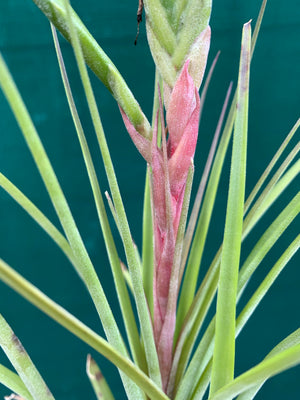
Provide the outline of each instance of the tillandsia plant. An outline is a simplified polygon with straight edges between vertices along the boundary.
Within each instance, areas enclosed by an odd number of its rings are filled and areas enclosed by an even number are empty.
[[[267,0],[263,2],[252,34],[251,20],[243,25],[238,78],[235,93],[230,82],[196,196],[191,195],[194,170],[194,158],[200,121],[208,87],[218,56],[214,60],[203,83],[211,39],[210,19],[212,0],[140,0],[137,17],[140,25],[144,8],[148,41],[156,69],[153,114],[151,124],[118,70],[94,39],[70,5],[69,0],[32,0],[49,20],[63,84],[91,186],[125,329],[123,336],[106,295],[98,265],[92,263],[65,196],[31,118],[2,56],[0,60],[0,85],[21,130],[46,188],[60,223],[60,229],[18,188],[0,172],[0,185],[45,231],[63,252],[86,286],[101,321],[105,336],[101,336],[47,296],[4,261],[0,259],[0,277],[3,282],[106,358],[117,367],[128,399],[177,400],[210,400],[253,399],[267,379],[300,363],[300,327],[274,347],[259,364],[237,376],[235,364],[237,337],[280,273],[299,248],[300,237],[298,232],[283,249],[250,298],[245,298],[246,285],[271,249],[298,216],[300,209],[300,196],[299,192],[278,212],[265,231],[256,238],[254,247],[241,258],[241,245],[257,223],[288,186],[294,182],[300,171],[299,142],[294,145],[284,160],[280,161],[287,146],[295,140],[300,121],[296,122],[248,197],[245,199],[250,65]],[[131,232],[89,76],[87,66],[95,73],[116,100],[128,134],[145,161],[147,171],[145,183],[142,248],[138,250]],[[0,315],[0,344],[16,372],[0,364],[0,382],[12,392],[10,399],[55,399],[55,386],[50,391],[17,337],[2,315]],[[90,149],[76,108],[56,29],[72,44],[111,193],[104,192],[110,210],[108,215]],[[231,162],[223,240],[199,285],[199,271],[225,157],[230,148],[231,135],[233,139],[230,152]],[[87,361],[87,373],[97,399],[111,400],[115,398],[95,360],[89,355]],[[121,260],[121,251],[112,234],[111,214],[121,238],[126,260]],[[209,313],[216,297],[216,310],[213,316]],[[5,306],[1,302],[1,312],[5,313]],[[237,309],[241,298],[243,307]]]

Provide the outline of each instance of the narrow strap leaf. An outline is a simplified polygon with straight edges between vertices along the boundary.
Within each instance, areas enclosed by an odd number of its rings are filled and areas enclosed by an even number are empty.
[[[14,113],[37,166],[48,192],[55,209],[77,261],[75,265],[79,274],[85,283],[92,298],[101,320],[106,334],[110,341],[125,355],[127,355],[127,351],[99,280],[82,240],[69,207],[51,164],[49,160],[28,112],[9,72],[2,57],[0,55],[0,84]]]
[[[279,159],[283,152],[294,136],[298,129],[300,125],[300,118],[299,118],[285,139],[272,159],[268,165],[266,169],[260,178],[248,197],[246,202],[245,205],[244,213],[248,213],[247,212],[260,189],[263,185],[266,180],[273,169],[276,163]]]
[[[297,217],[300,212],[300,193],[298,193],[290,202],[268,228],[261,237],[256,244],[242,266],[239,275],[238,292],[240,297],[242,291],[257,267],[268,252],[291,223]]]
[[[293,149],[278,169],[270,181],[256,201],[250,210],[244,221],[244,228],[243,237],[245,238],[259,220],[280,195],[281,195],[286,188],[300,172],[300,162],[299,160],[282,176],[284,172],[288,167],[299,152],[300,148],[300,143],[298,143]]]
[[[72,43],[90,111],[105,168],[106,173],[109,183],[118,219],[127,260],[128,265],[132,280],[134,295],[141,327],[149,373],[154,382],[160,385],[161,381],[160,373],[156,349],[154,339],[151,319],[144,291],[140,263],[133,242],[118,184],[103,129],[100,117],[83,56],[80,44],[75,27],[73,26],[72,15],[69,9],[69,2],[65,0],[64,3],[67,9],[67,19],[72,39]]]
[[[130,360],[109,344],[106,340],[101,337],[66,310],[52,300],[13,269],[6,263],[0,259],[0,279],[27,300],[50,317],[101,354],[119,368],[147,394],[152,400],[169,400],[167,396],[163,393],[159,387],[134,364]]]
[[[217,192],[221,173],[233,127],[236,109],[237,93],[235,92],[230,109],[221,138],[215,158],[211,171],[207,187],[205,196],[203,201],[202,210],[199,217],[191,250],[190,255],[186,269],[187,272],[190,268],[193,272],[194,276],[198,276],[202,256],[202,252],[204,247],[209,226]],[[254,53],[256,43],[267,2],[267,0],[263,0],[256,23],[251,42],[251,60]],[[182,295],[179,301],[187,301],[185,299],[189,297],[191,299],[194,295],[194,291],[193,294],[190,285],[189,287],[189,291],[182,291]],[[179,308],[183,307],[179,303]]]
[[[0,345],[7,356],[30,393],[35,400],[54,400],[53,396],[39,373],[19,340],[1,314],[0,315]]]
[[[150,166],[147,165],[144,194],[143,215],[143,228],[142,251],[142,263],[143,283],[151,317],[153,318],[154,301],[153,298],[153,286],[154,264],[154,251],[153,228],[153,217],[151,201],[152,193],[151,195],[150,179],[151,173]],[[154,94],[152,114],[152,128],[155,124],[156,117],[159,109],[159,97],[160,89],[163,85],[161,77],[157,68],[155,72]],[[157,141],[157,145],[160,146],[161,140],[161,124],[158,124]]]
[[[88,145],[79,117],[73,97],[59,43],[54,26],[51,23],[51,28],[55,45],[58,60],[64,86],[70,109],[78,137],[82,151],[92,190],[96,208],[102,231],[106,248],[112,271],[117,294],[122,313],[128,339],[133,358],[140,366],[145,365],[145,361],[143,352],[141,348],[139,335],[129,296],[125,283],[123,274],[120,267],[119,257],[110,227],[103,200],[99,183]]]
[[[86,368],[87,374],[90,381],[93,387],[97,400],[114,400],[114,397],[102,373],[94,359],[89,355],[88,355],[87,359]]]
[[[300,245],[300,235],[298,235],[292,242],[289,246],[283,253],[267,275],[262,282],[240,314],[237,319],[236,326],[236,335],[238,335],[250,317],[254,312],[257,307],[274,282],[287,264],[299,249]],[[238,292],[241,293],[242,289]]]
[[[0,384],[4,385],[14,393],[15,393],[22,397],[23,399],[28,400],[33,400],[33,398],[27,389],[20,377],[15,373],[11,371],[11,370],[0,364]]]
[[[203,85],[203,89],[202,89],[200,97],[201,101],[200,101],[199,120],[199,124],[201,123],[201,119],[205,102],[210,82],[214,71],[218,60],[220,55],[220,51],[218,51],[210,67]]]
[[[298,329],[295,331],[290,335],[278,344],[266,357],[266,359],[270,358],[272,356],[277,354],[281,351],[285,349],[287,349],[295,345],[300,342],[300,329]],[[257,393],[265,382],[264,380],[263,382],[257,385],[252,387],[248,390],[241,394],[237,399],[238,400],[251,400],[255,397]]]
[[[250,23],[246,23],[243,29],[237,100],[237,107],[234,134],[229,189],[224,236],[221,260],[217,302],[216,321],[215,344],[212,369],[212,374],[210,394],[212,394],[224,385],[232,380],[234,375],[235,339],[235,323],[236,293],[237,287],[240,252],[242,237],[243,213],[245,189],[246,161],[248,113],[249,78],[250,60],[251,38],[251,28]]]
[[[239,394],[252,387],[262,383],[265,380],[279,373],[297,365],[300,363],[300,343],[298,338],[298,344],[295,345],[272,356],[273,357],[268,358],[235,379],[230,383],[222,388],[211,397],[211,400],[226,400],[235,397]]]
[[[154,266],[153,237],[153,226],[151,204],[150,194],[149,177],[150,175],[149,170],[149,166],[147,166],[147,170],[145,184],[144,197],[143,220],[143,233],[142,256],[142,260],[143,282],[145,293],[149,307],[151,315],[153,315],[153,270]]]
[[[86,62],[99,79],[100,79],[113,95],[137,130],[142,136],[151,137],[151,130],[149,122],[141,110],[139,105],[119,72],[113,63],[101,48],[72,8],[71,11],[72,17],[81,44]],[[67,22],[67,18],[64,6],[62,0],[32,0],[36,5],[62,34],[69,42],[71,40]]]
[[[64,253],[69,260],[74,266],[77,264],[77,260],[74,256],[73,252],[67,240],[61,233],[52,223],[25,195],[10,181],[0,172],[0,185],[21,207],[37,222],[59,247]]]
[[[295,219],[300,211],[300,195],[298,193],[269,227],[258,242],[243,265],[239,274],[239,278],[237,298],[240,298],[245,284],[250,278],[264,257],[285,230]],[[212,355],[212,346],[214,333],[215,319],[213,319],[202,338],[189,365],[185,375],[181,382],[178,392],[178,399],[185,399],[183,393],[186,393],[194,387],[197,380],[196,376],[200,377],[205,369]],[[239,316],[236,328],[236,338],[250,317],[259,303],[281,271],[298,249],[299,243],[299,237],[297,237],[279,259],[255,294],[249,301]],[[203,319],[207,312],[212,300],[214,292],[210,292],[206,295],[207,288],[203,285],[204,296],[212,298],[203,303],[199,313],[199,318]],[[183,354],[191,352],[191,343],[186,341],[185,345],[182,350]],[[199,329],[199,323],[195,334],[195,324],[190,331],[190,336],[195,336]],[[203,380],[202,376],[199,382]]]
[[[199,219],[199,224],[202,228],[200,233],[198,229],[194,240],[192,254],[186,269],[185,278],[182,287],[176,322],[176,328],[175,341],[177,337],[183,321],[190,306],[193,300],[199,272],[199,268],[194,266],[198,264],[200,268],[203,249],[205,244],[206,230],[209,226],[204,227],[200,222],[207,214],[203,213]],[[201,206],[204,193],[206,188],[209,175],[213,161],[219,137],[231,91],[232,86],[230,83],[225,99],[214,136],[206,163],[193,206],[186,233],[185,236],[181,261],[180,282],[186,265],[186,264],[198,218],[199,211]]]

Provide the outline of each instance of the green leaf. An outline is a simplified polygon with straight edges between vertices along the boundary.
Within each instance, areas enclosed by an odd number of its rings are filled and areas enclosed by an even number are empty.
[[[174,371],[177,367],[176,386],[177,386],[186,367],[187,361],[191,353],[192,348],[215,294],[219,270],[221,247],[215,257],[203,281],[198,290],[186,319],[176,347],[174,358]],[[240,272],[245,276],[248,272],[247,279],[243,279],[244,284],[257,267],[263,258],[285,230],[298,215],[300,203],[298,193],[272,223],[249,255]],[[265,200],[268,205],[270,201],[274,202],[298,172],[299,166],[297,161],[278,182]],[[253,226],[251,217],[246,225],[243,226],[243,240],[245,239],[247,226]],[[261,206],[258,210],[264,210],[266,207],[262,201]],[[200,374],[201,369],[198,364],[197,369]],[[190,383],[194,383],[195,378],[192,378]],[[242,294],[239,292],[238,297]],[[203,356],[199,357],[203,360]]]
[[[300,235],[298,235],[289,246],[283,253],[267,275],[262,282],[258,288],[248,302],[238,317],[236,323],[236,336],[238,335],[250,317],[254,312],[261,301],[284,268],[290,260],[295,254],[299,250],[300,244]],[[242,290],[241,288],[238,293],[241,294]],[[240,283],[240,287],[242,288],[242,283]]]
[[[33,398],[27,389],[20,377],[15,373],[10,370],[4,366],[0,364],[0,383],[5,386],[12,391],[12,392],[17,394],[26,400],[33,400]]]
[[[77,34],[81,44],[85,60],[91,69],[110,91],[113,95],[137,130],[142,136],[149,137],[152,135],[149,122],[141,110],[139,105],[119,72],[113,63],[100,47],[73,9],[70,9]],[[62,34],[70,42],[70,33],[68,27],[66,12],[62,0],[32,0],[36,5]]]
[[[298,329],[282,341],[267,355],[266,359],[281,352],[282,350],[287,349],[295,345],[300,342],[300,329]],[[251,388],[240,395],[237,399],[238,400],[252,400],[265,382],[264,380],[263,382],[262,382],[256,386],[251,387]]]
[[[215,344],[212,369],[211,390],[211,395],[224,385],[232,380],[234,375],[235,335],[236,292],[237,288],[239,264],[240,252],[242,237],[243,214],[245,187],[247,136],[248,112],[249,78],[251,41],[251,29],[250,22],[244,25],[243,32],[237,98],[237,109],[235,123],[228,199],[220,271],[218,290],[216,318],[215,340]]]
[[[70,86],[61,51],[59,43],[54,26],[51,25],[56,51],[61,73],[64,86],[73,120],[81,147],[93,194],[98,216],[104,239],[105,244],[113,275],[116,290],[122,314],[131,351],[134,359],[140,367],[145,367],[145,360],[142,348],[141,348],[139,335],[129,295],[127,290],[120,264],[118,253],[116,247],[111,231],[102,196],[100,187],[88,145],[78,114]]]
[[[182,295],[181,296],[178,308],[176,323],[175,341],[177,339],[179,332],[182,327],[182,323],[193,300],[198,278],[199,268],[195,268],[195,264],[200,266],[210,215],[204,212],[201,215],[199,219],[199,228],[201,225],[201,234],[199,229],[197,229],[196,237],[193,243],[192,255],[190,258],[181,290]],[[231,92],[232,84],[230,84],[226,96],[219,119],[203,173],[201,179],[194,203],[188,225],[184,240],[181,262],[181,278],[183,274],[193,238],[196,225],[198,220],[198,216],[203,197],[207,184],[208,179],[216,149],[219,136]],[[203,224],[203,218],[206,219],[207,224]]]
[[[211,398],[211,400],[227,400],[236,396],[248,389],[252,388],[254,386],[260,385],[267,379],[294,366],[300,364],[300,351],[299,332],[298,337],[297,344],[290,347],[277,353],[241,375],[215,393]]]
[[[144,196],[143,221],[143,233],[142,256],[142,260],[143,282],[145,293],[149,307],[151,315],[153,315],[153,271],[154,265],[153,261],[154,257],[153,250],[153,228],[152,215],[150,194],[149,177],[149,167],[147,167]]]
[[[80,339],[105,357],[126,374],[133,381],[153,400],[169,400],[168,398],[154,382],[134,364],[128,358],[123,355],[105,340],[62,307],[48,297],[14,270],[6,263],[0,259],[0,279],[27,300]]]
[[[239,276],[238,290],[237,297],[240,298],[245,284],[259,265],[263,258],[278,239],[285,229],[290,225],[300,212],[300,194],[298,194],[291,201],[265,232],[246,260],[241,269]],[[213,319],[202,338],[187,369],[186,373],[181,383],[177,393],[178,399],[185,399],[183,393],[187,393],[195,387],[196,381],[199,381],[198,385],[206,387],[203,383],[204,378],[202,375],[206,369],[213,352],[213,343],[215,324],[215,319]],[[263,282],[244,308],[237,320],[235,336],[237,337],[247,321],[253,313],[259,303],[265,295],[270,287],[289,260],[294,255],[298,248],[299,244],[299,237],[297,237],[283,254],[271,270]],[[208,308],[204,300],[202,307],[206,313]],[[206,295],[206,287],[203,287],[205,297],[211,296],[210,292]],[[190,334],[193,335],[194,326]],[[208,386],[209,377],[205,385]],[[183,352],[187,351],[184,345]],[[188,348],[190,354],[190,345]]]
[[[274,156],[264,172],[253,189],[248,197],[246,203],[245,201],[245,206],[244,213],[248,213],[247,212],[254,199],[266,180],[272,171],[275,165],[286,148],[294,136],[298,129],[300,125],[300,118],[299,118],[285,139]],[[292,159],[292,157],[289,158]],[[299,149],[299,144],[298,147]]]
[[[298,193],[290,202],[268,228],[260,238],[247,258],[244,263],[239,273],[238,292],[238,297],[240,297],[243,290],[245,286],[260,263],[265,256],[272,247],[278,240],[282,234],[296,217],[300,211],[300,193]]]
[[[191,276],[198,277],[202,256],[213,209],[220,178],[224,162],[225,157],[231,136],[236,111],[237,93],[235,93],[225,125],[211,171],[207,187],[202,206],[202,209],[198,221],[194,238],[192,245],[188,262],[186,269],[186,275],[189,278],[183,278],[189,282],[185,285],[188,289],[181,292],[181,296],[179,302],[179,309],[183,307],[180,303],[183,302],[187,302],[186,310],[190,307],[194,296],[197,278],[191,279]],[[251,58],[252,58],[265,9],[267,0],[263,0],[253,34],[251,45]],[[179,352],[181,351],[179,346]]]
[[[0,345],[7,356],[30,393],[35,400],[54,400],[54,398],[27,353],[19,340],[0,313]]]
[[[88,355],[87,359],[86,368],[87,374],[90,381],[93,387],[95,393],[98,400],[114,400],[114,397],[101,371],[93,358],[89,355]]]
[[[55,209],[77,261],[75,265],[79,274],[86,285],[92,298],[99,315],[108,339],[115,345],[122,354],[127,355],[127,351],[99,280],[82,240],[62,190],[56,176],[28,112],[18,91],[1,55],[0,58],[0,84],[25,138],[48,192]]]
[[[161,385],[161,380],[158,359],[154,339],[151,318],[144,291],[139,259],[133,242],[118,184],[103,129],[100,117],[83,56],[80,44],[75,27],[73,25],[71,12],[67,11],[67,19],[75,55],[80,73],[81,78],[97,138],[99,145],[115,208],[118,220],[129,269],[131,276],[133,286],[135,301],[137,308],[145,350],[149,374],[156,384]],[[65,0],[64,3],[68,11],[69,2]]]
[[[272,178],[252,207],[249,212],[245,219],[244,224],[243,238],[245,238],[258,221],[283,192],[286,188],[300,172],[300,162],[299,160],[282,176],[286,168],[290,165],[294,158],[300,150],[300,143],[295,146],[288,156],[281,165]]]
[[[44,230],[60,248],[64,253],[69,260],[74,266],[77,264],[77,260],[74,256],[73,252],[67,240],[61,233],[51,222],[30,200],[10,181],[2,174],[0,172],[0,186],[22,207]]]

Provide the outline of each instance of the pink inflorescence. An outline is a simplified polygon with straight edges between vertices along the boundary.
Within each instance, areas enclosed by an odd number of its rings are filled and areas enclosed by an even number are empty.
[[[155,263],[153,288],[154,292],[154,334],[161,370],[164,389],[166,388],[172,361],[172,351],[176,312],[176,304],[170,304],[169,299],[170,289],[170,282],[174,258],[176,239],[181,213],[188,172],[195,152],[198,134],[200,100],[197,88],[188,71],[189,62],[187,60],[175,84],[170,97],[166,114],[167,129],[163,128],[162,147],[157,146],[158,117],[154,126],[152,142],[141,136],[135,129],[123,111],[121,110],[126,127],[133,141],[141,154],[151,166],[152,177],[151,181]],[[163,120],[162,105],[160,110],[161,120]],[[168,139],[165,138],[168,131]],[[176,296],[171,298],[176,300]]]

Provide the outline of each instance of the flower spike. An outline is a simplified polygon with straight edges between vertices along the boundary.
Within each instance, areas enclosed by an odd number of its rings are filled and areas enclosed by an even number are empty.
[[[154,316],[153,320],[154,334],[159,360],[164,391],[167,388],[172,360],[173,337],[175,328],[176,304],[171,307],[169,299],[177,303],[177,294],[170,297],[170,284],[173,267],[176,241],[188,174],[195,151],[198,134],[200,99],[197,88],[189,71],[190,60],[187,59],[175,83],[169,99],[166,115],[167,128],[164,120],[162,100],[159,91],[159,109],[157,113],[153,130],[152,142],[140,136],[121,108],[122,116],[126,127],[133,141],[141,154],[150,165],[151,169],[151,184],[154,242],[154,269],[153,280]],[[160,148],[157,143],[159,115],[162,126],[162,144]]]

